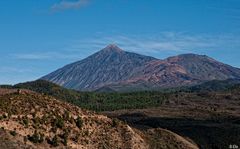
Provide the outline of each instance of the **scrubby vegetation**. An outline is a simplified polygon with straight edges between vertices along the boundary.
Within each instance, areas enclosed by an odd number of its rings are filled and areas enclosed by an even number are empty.
[[[48,143],[54,147],[60,146],[59,145],[59,141],[57,136],[56,135],[50,140],[49,138]],[[64,145],[65,145],[65,144],[64,143]]]
[[[168,89],[164,89],[160,91],[146,91],[136,92],[122,93],[114,92],[110,93],[88,92],[80,92],[63,88],[55,84],[42,80],[36,80],[38,81],[29,82],[15,85],[13,88],[22,88],[27,89],[44,94],[49,95],[62,100],[73,104],[86,109],[97,111],[110,111],[122,109],[141,109],[146,108],[157,107],[172,101],[177,101],[181,98],[186,96],[190,96],[193,98],[202,98],[202,96],[207,96],[211,95],[218,94],[217,92],[222,92],[226,91],[229,92],[234,90],[238,85],[236,84],[240,82],[239,80],[211,81],[200,85],[189,87],[176,88]]]
[[[12,136],[16,136],[16,131],[14,130],[12,131],[10,131],[10,133]]]
[[[61,99],[68,102],[76,105],[83,108],[96,111],[108,111],[122,109],[133,109],[140,108],[155,107],[160,105],[165,102],[169,95],[167,93],[152,91],[137,92],[127,93],[109,93],[87,92],[80,92],[72,90],[65,89],[55,84],[42,80],[36,80],[38,81],[24,83],[15,85],[14,88],[22,88],[31,90],[37,92],[52,96],[56,98]]]
[[[39,134],[36,130],[31,136],[29,134],[28,136],[28,140],[34,143],[42,143],[44,140],[44,134],[40,133]]]
[[[80,128],[83,126],[83,120],[79,117],[77,117],[76,121],[76,125],[79,129]]]
[[[103,148],[107,144],[106,148],[124,148],[128,141],[131,144],[137,144],[140,148],[145,146],[141,137],[134,133],[130,132],[130,128],[125,124],[121,123],[113,128],[112,124],[112,120],[105,116],[96,114],[65,102],[58,100],[53,97],[25,90],[26,91],[20,91],[13,89],[12,91],[5,94],[0,94],[0,114],[2,118],[0,120],[0,128],[2,127],[12,137],[20,138],[18,139],[22,144],[26,143],[31,144],[45,148],[54,147],[74,147],[79,146],[85,148]],[[135,141],[139,142],[132,142],[132,139],[124,140],[126,137],[131,138]]]
[[[168,89],[159,91],[148,91],[125,93],[117,93],[81,92],[65,89],[57,85],[39,79],[38,81],[15,85],[7,88],[20,89],[25,88],[40,93],[47,98],[41,98],[48,101],[49,99],[54,97],[73,104],[83,108],[101,112],[102,111],[109,111],[129,109],[142,109],[146,112],[158,117],[166,117],[166,118],[153,119],[143,116],[145,121],[137,121],[142,118],[141,113],[121,120],[127,121],[133,118],[132,124],[143,125],[149,127],[156,127],[166,128],[184,136],[191,138],[203,148],[207,148],[225,146],[233,141],[238,142],[239,124],[240,86],[239,84],[223,81],[212,81],[201,85],[185,88]],[[44,129],[43,125],[49,124],[51,128],[48,131],[54,135],[48,136],[44,136],[43,140],[47,141],[51,146],[68,145],[69,141],[77,143],[80,140],[86,144],[90,142],[84,138],[92,136],[92,132],[85,129],[88,126],[102,125],[99,121],[89,120],[78,115],[73,117],[70,109],[58,109],[47,106],[53,103],[45,103],[39,102],[36,97],[23,94],[19,95],[19,91],[10,95],[6,95],[4,99],[24,99],[24,102],[29,104],[27,110],[22,108],[20,103],[11,103],[10,100],[2,100],[0,103],[0,109],[6,112],[0,113],[0,120],[9,120],[12,116],[20,113],[24,113],[22,116],[17,118],[19,123],[23,125],[25,129],[34,129],[38,130],[36,135],[32,134],[27,138],[30,141],[39,143],[40,133]],[[52,111],[40,116],[37,111],[26,112],[30,109],[37,109],[41,111],[38,106],[50,109]],[[105,126],[111,128],[121,127],[121,121],[114,119]],[[76,127],[74,133],[71,131],[73,126]],[[164,108],[158,112],[158,108]],[[155,142],[156,146],[161,145]],[[181,115],[181,119],[177,118]],[[172,117],[169,120],[167,117]],[[132,110],[125,110],[128,112]],[[105,140],[110,139],[106,137]]]

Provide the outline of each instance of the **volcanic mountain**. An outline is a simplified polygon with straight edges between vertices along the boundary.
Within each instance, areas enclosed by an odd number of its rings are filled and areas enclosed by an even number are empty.
[[[207,81],[216,80],[236,79],[240,78],[240,69],[224,64],[204,55],[188,54],[179,55],[162,60],[152,57],[124,51],[115,45],[108,45],[108,46],[96,53],[84,59],[65,66],[41,78],[68,88],[84,91],[122,91],[145,90],[152,90],[162,88],[166,88],[199,84]]]

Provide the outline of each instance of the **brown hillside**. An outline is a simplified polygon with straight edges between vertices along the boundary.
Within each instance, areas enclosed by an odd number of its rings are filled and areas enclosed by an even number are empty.
[[[10,140],[5,145],[6,148],[13,148],[15,144],[20,144],[19,149],[24,143],[26,147],[47,148],[53,147],[64,148],[67,146],[70,148],[131,148],[136,149],[143,148],[148,148],[148,146],[143,139],[128,126],[117,120],[113,120],[105,116],[95,114],[95,113],[84,110],[72,105],[58,101],[52,97],[46,96],[31,92],[21,92],[14,90],[5,91],[5,94],[0,95],[0,122],[1,134],[7,138],[6,140]],[[11,137],[4,135],[5,133],[10,135]],[[13,146],[9,147],[9,145],[13,145]]]
[[[47,96],[27,90],[1,89],[0,90],[0,148],[7,149],[16,149],[35,148],[39,149],[52,148],[73,148],[82,149],[80,148],[94,149],[98,148],[103,149],[154,149],[158,148],[163,149],[172,149],[173,147],[176,149],[194,149],[198,148],[197,146],[176,134],[167,130],[161,129],[142,131],[135,129],[133,129],[126,124],[116,119],[111,119],[106,116],[100,115],[60,101],[50,96]]]

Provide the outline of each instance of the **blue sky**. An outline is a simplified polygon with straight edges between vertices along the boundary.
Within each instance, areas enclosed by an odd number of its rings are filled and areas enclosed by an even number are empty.
[[[28,0],[2,0],[0,3],[0,52],[1,56],[0,63],[0,84],[12,84],[36,79],[64,65],[84,58],[111,43],[119,45],[122,49],[152,56],[163,59],[169,56],[186,53],[206,54],[218,60],[236,67],[240,67],[240,0],[50,0],[46,1]]]

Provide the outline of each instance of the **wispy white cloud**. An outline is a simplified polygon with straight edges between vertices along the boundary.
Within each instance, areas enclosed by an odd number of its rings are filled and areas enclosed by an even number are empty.
[[[22,53],[10,54],[10,58],[11,57],[15,59],[26,60],[52,60],[57,59],[55,60],[64,59],[72,59],[77,58],[77,55],[75,54],[69,54],[65,52],[67,51],[61,51],[57,52],[53,52],[39,53]]]
[[[1,73],[29,73],[34,71],[31,69],[21,68],[21,69],[14,67],[8,67],[4,66],[6,67],[1,67],[0,70]]]
[[[70,9],[78,9],[82,7],[87,5],[89,2],[89,0],[62,0],[58,3],[55,3],[51,8],[51,10],[55,12],[56,11],[60,11]]]
[[[23,82],[31,80],[34,80],[40,78],[38,77],[40,76],[36,77],[36,72],[38,72],[38,69],[30,67],[26,68],[25,67],[11,66],[2,66],[4,67],[0,67],[0,74],[1,72],[0,80],[0,84],[14,84],[19,83],[19,79],[20,80]]]
[[[164,32],[154,36],[140,35],[126,35],[106,36],[102,35],[94,37],[95,38],[85,39],[79,40],[72,44],[73,46],[69,49],[79,49],[98,50],[102,48],[111,43],[119,45],[123,49],[129,51],[140,53],[153,55],[156,53],[165,52],[178,54],[179,53],[194,53],[202,51],[217,50],[225,49],[240,48],[239,40],[240,42],[240,37],[232,35],[210,35],[206,34],[196,35],[192,35],[188,33]]]
[[[174,55],[186,53],[193,53],[206,54],[213,51],[219,52],[234,49],[240,49],[240,36],[232,35],[230,34],[226,35],[216,35],[202,34],[194,35],[189,33],[167,32],[163,32],[156,35],[115,35],[110,36],[101,34],[96,36],[92,38],[88,38],[76,40],[72,42],[68,46],[61,49],[50,52],[42,53],[19,53],[11,54],[10,56],[15,59],[24,60],[69,60],[73,61],[82,59],[99,50],[103,48],[109,44],[116,44],[124,50],[153,56],[158,55]]]
[[[225,2],[219,3],[215,3],[210,5],[206,7],[208,11],[216,11],[217,13],[221,13],[223,17],[230,18],[228,19],[233,19],[239,21],[240,19],[240,8],[238,2],[238,0],[226,0]]]

